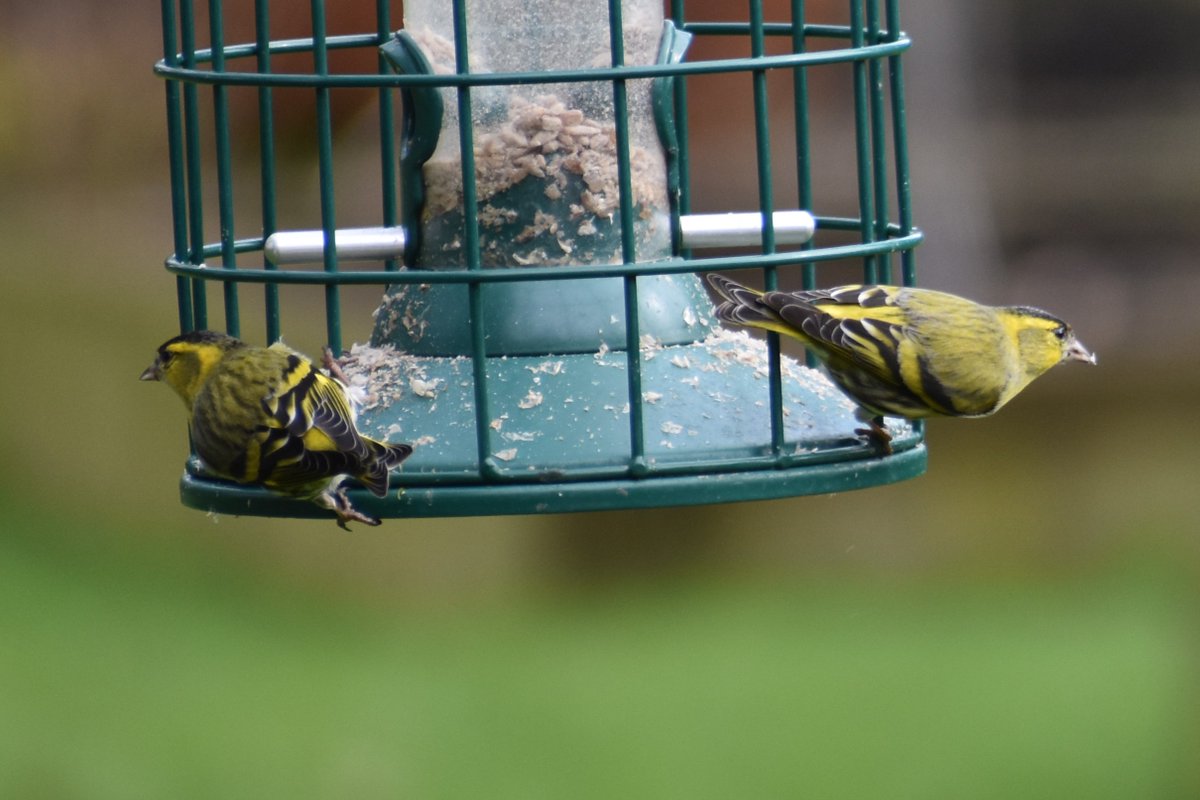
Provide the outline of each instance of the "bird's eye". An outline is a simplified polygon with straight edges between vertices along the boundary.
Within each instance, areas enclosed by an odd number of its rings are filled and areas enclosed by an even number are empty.
[[[1065,339],[1067,333],[1067,329],[1065,325],[1060,325],[1053,329],[1053,334],[1057,339],[1061,340]]]

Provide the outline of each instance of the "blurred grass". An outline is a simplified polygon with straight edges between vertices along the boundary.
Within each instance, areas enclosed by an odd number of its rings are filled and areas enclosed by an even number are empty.
[[[712,575],[611,584],[600,590],[533,592],[498,606],[478,601],[440,610],[390,609],[260,580],[237,564],[166,558],[111,546],[121,538],[86,520],[31,509],[6,496],[2,511],[12,533],[0,541],[0,697],[0,795],[8,797],[613,797],[1168,798],[1195,790],[1195,588],[1188,572],[1153,556],[1049,578],[914,581],[831,574],[799,583]]]

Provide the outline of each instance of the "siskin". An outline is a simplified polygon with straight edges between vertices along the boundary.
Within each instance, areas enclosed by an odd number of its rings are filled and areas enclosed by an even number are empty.
[[[978,417],[993,414],[1037,377],[1063,361],[1077,360],[1095,364],[1097,359],[1076,338],[1069,324],[1043,311],[1022,306],[989,307],[954,295],[928,289],[870,285],[854,285],[798,292],[758,292],[714,273],[706,277],[723,300],[715,308],[716,317],[726,322],[774,331],[796,338],[810,348],[826,368],[834,383],[859,406],[855,416],[869,427],[855,430],[889,454],[891,437],[882,423],[885,415],[914,419],[935,416]]]
[[[381,520],[353,509],[341,484],[347,475],[356,479],[378,497],[386,496],[390,471],[412,453],[411,445],[381,443],[359,433],[339,368],[326,347],[325,366],[336,378],[322,373],[308,359],[279,342],[267,347],[252,346],[226,334],[197,330],[172,338],[159,347],[155,361],[140,375],[141,380],[162,380],[180,395],[187,409],[191,438],[197,455],[211,473],[241,483],[260,485],[281,494],[307,499],[334,512],[342,529],[349,520],[378,526]]]

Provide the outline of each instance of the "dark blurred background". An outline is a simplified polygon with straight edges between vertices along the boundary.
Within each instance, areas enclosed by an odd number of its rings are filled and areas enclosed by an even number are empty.
[[[1196,209],[1200,206],[1200,58],[1192,43],[1200,6],[1180,0],[1127,4],[1026,0],[994,5],[908,0],[901,13],[915,46],[905,58],[916,221],[928,238],[918,252],[920,282],[989,301],[1040,304],[1070,319],[1101,365],[1055,370],[992,420],[931,422],[927,476],[881,489],[765,503],[564,516],[391,521],[346,535],[327,522],[205,516],[180,506],[176,489],[187,444],[181,408],[165,389],[136,381],[159,343],[177,330],[174,282],[160,266],[172,246],[162,84],[150,71],[162,48],[157,14],[143,3],[51,1],[5,4],[0,36],[0,330],[9,353],[3,375],[0,513],[0,796],[57,798],[196,797],[646,797],[1179,798],[1200,796],[1200,612],[1195,399],[1200,383]],[[748,85],[696,84],[693,183],[698,210],[754,208],[756,196]],[[815,137],[835,153],[845,128],[849,71],[814,71]],[[279,121],[298,206],[316,195],[307,99]],[[339,166],[357,176],[356,141],[372,122],[350,98],[338,106]],[[853,201],[853,162],[834,159],[815,165],[815,183],[832,208]],[[330,5],[332,32],[370,30],[372,9]],[[715,2],[686,4],[691,19],[745,19],[745,9]],[[808,2],[810,21],[843,23],[845,3]],[[278,38],[307,35],[307,8],[279,21]],[[247,3],[227,3],[231,29],[246,32]],[[786,152],[789,110],[781,104],[773,143]],[[319,300],[298,293],[284,301],[319,318]],[[713,57],[732,45],[699,41],[693,57]],[[769,2],[767,19],[786,19],[786,4]],[[795,185],[781,169],[780,198]]]

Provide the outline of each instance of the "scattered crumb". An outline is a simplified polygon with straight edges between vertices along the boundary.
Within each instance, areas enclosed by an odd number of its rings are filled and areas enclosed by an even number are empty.
[[[525,369],[536,375],[539,373],[550,375],[557,375],[561,373],[565,362],[561,361],[546,361],[534,366],[526,366]]]
[[[680,424],[670,421],[665,421],[661,424],[660,428],[662,432],[669,435],[673,435],[681,433],[684,431],[684,427]]]
[[[437,391],[440,381],[438,380],[429,381],[419,378],[410,378],[409,383],[411,391],[417,396],[430,399],[436,397]]]
[[[534,390],[530,390],[525,397],[518,401],[518,406],[522,409],[528,409],[533,408],[539,405],[543,402],[543,394]]]
[[[517,456],[518,448],[509,448],[504,450],[498,451],[493,454],[495,458],[499,459],[506,462],[513,460]]]

